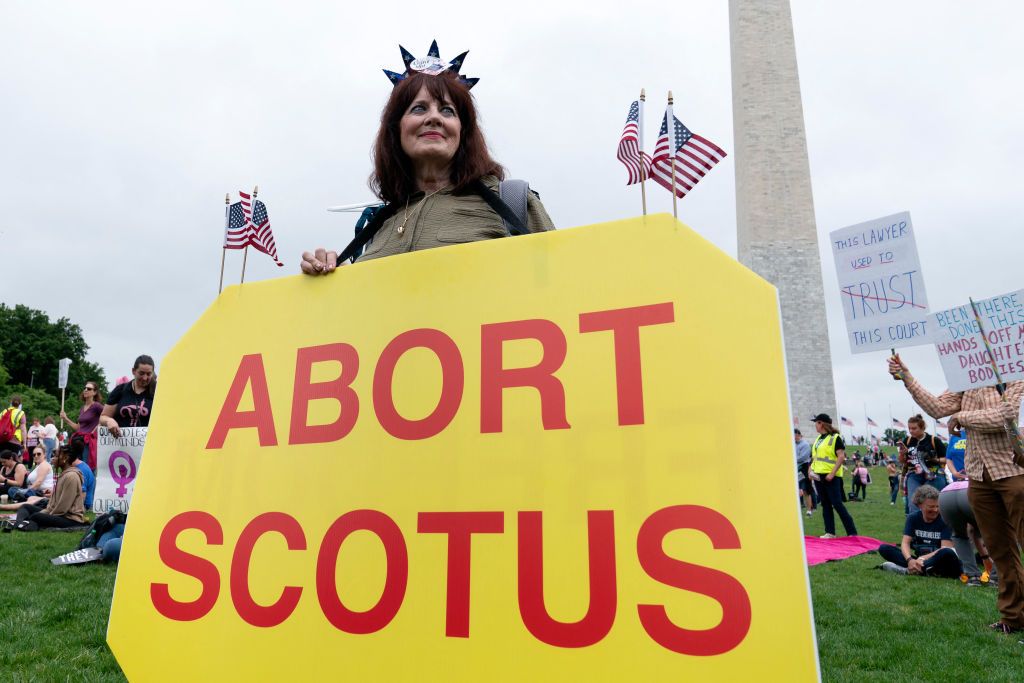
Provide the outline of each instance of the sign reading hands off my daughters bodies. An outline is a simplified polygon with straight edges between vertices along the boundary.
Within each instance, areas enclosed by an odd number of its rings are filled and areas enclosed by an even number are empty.
[[[950,391],[960,391],[998,384],[993,364],[998,368],[1001,379],[1006,382],[1024,379],[1024,289],[976,302],[977,319],[972,312],[970,303],[932,314],[933,338]],[[988,345],[982,337],[977,318],[981,322]]]
[[[858,353],[930,343],[928,335],[928,304],[909,212],[903,212],[834,231],[830,235],[851,351]]]

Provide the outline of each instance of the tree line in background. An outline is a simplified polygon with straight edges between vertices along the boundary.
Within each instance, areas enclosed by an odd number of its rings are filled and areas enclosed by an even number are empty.
[[[89,346],[85,341],[80,327],[64,317],[52,322],[46,313],[20,304],[10,307],[0,303],[0,408],[6,408],[12,395],[20,395],[30,423],[32,418],[53,417],[55,424],[60,425],[60,390],[58,386],[58,361],[63,358],[71,358],[66,396],[65,411],[72,419],[76,419],[81,406],[80,393],[86,381],[94,381],[107,393],[108,383],[102,368],[86,359]]]

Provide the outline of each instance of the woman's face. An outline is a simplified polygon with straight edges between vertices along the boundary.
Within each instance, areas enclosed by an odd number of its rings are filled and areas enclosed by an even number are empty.
[[[45,460],[45,451],[37,448],[33,452],[33,459],[35,464],[38,464],[44,460]]]
[[[826,430],[825,431],[824,423],[820,421],[816,421],[815,424],[816,431],[820,434],[824,434]]]
[[[403,115],[399,123],[401,145],[404,152],[408,155],[415,165],[424,163],[445,164],[450,163],[459,147],[461,132],[461,122],[453,104],[447,100],[440,102],[434,99],[423,86]]]
[[[919,439],[923,436],[925,431],[924,428],[915,422],[909,422],[908,425],[908,433],[912,438]]]
[[[152,379],[154,373],[154,369],[152,365],[145,364],[141,364],[132,371],[135,379],[136,387],[140,389],[147,388]]]

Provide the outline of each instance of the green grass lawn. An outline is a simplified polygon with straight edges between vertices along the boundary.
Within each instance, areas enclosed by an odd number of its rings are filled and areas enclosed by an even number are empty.
[[[73,681],[101,682],[126,680],[105,641],[116,567],[99,563],[71,566],[53,566],[49,559],[74,549],[82,536],[82,532],[46,532],[28,533],[15,532],[0,534],[0,598],[3,605],[0,615],[0,679],[14,683]]]
[[[809,568],[822,673],[824,681],[1024,681],[1024,647],[1014,638],[989,632],[985,626],[998,618],[993,587],[966,588],[959,581],[902,576],[876,570],[881,558],[873,553]],[[116,568],[96,563],[64,567],[50,565],[50,558],[73,549],[80,537],[78,533],[0,533],[0,635],[0,680],[15,682],[120,681],[125,679],[104,640]],[[861,534],[896,543],[901,536],[903,520],[902,501],[890,507],[885,468],[874,468],[866,502],[848,504]],[[807,535],[824,534],[820,514],[804,519]]]

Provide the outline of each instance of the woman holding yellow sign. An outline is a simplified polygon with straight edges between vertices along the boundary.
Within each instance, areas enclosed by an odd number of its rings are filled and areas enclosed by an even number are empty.
[[[301,271],[309,275],[327,274],[366,247],[359,260],[368,260],[412,251],[551,229],[553,225],[537,194],[520,181],[503,182],[504,170],[490,155],[484,136],[478,125],[474,101],[469,91],[478,80],[459,75],[466,52],[445,64],[440,58],[435,40],[427,57],[417,59],[400,46],[406,71],[401,74],[384,70],[395,87],[383,111],[374,149],[374,171],[370,180],[371,188],[385,204],[341,254],[321,248],[302,254]]]

